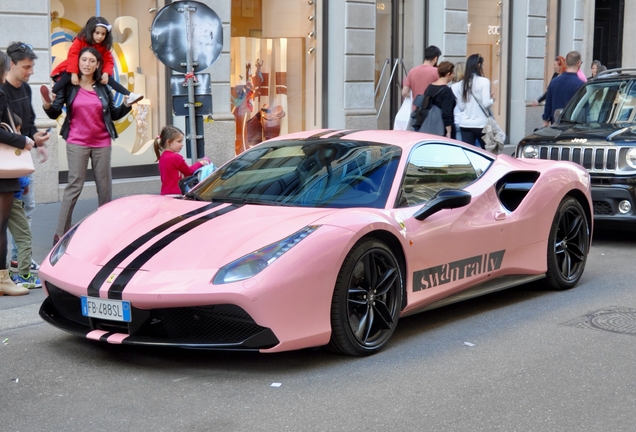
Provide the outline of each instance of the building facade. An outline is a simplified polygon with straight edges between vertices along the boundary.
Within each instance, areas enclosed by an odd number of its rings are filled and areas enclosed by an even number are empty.
[[[513,144],[541,124],[542,108],[530,104],[542,94],[552,73],[552,58],[574,49],[582,53],[585,73],[589,75],[595,31],[595,2],[582,0],[269,0],[205,0],[189,4],[200,7],[193,20],[206,19],[211,9],[219,20],[223,35],[221,53],[212,65],[196,73],[206,75],[205,85],[212,98],[211,110],[199,118],[204,138],[204,152],[218,165],[262,140],[281,134],[317,128],[388,129],[401,102],[400,86],[406,71],[423,61],[424,47],[433,44],[443,51],[443,60],[464,61],[469,54],[480,53],[485,59],[485,73],[491,81],[496,102],[492,110]],[[89,17],[99,14],[113,24],[115,77],[132,91],[146,95],[130,116],[117,122],[120,138],[113,143],[114,194],[159,193],[159,183],[152,141],[164,124],[174,124],[186,131],[186,117],[175,114],[174,90],[185,81],[183,73],[167,67],[155,57],[151,32],[155,18],[172,2],[163,0],[0,0],[0,50],[16,39],[32,45],[38,57],[35,75],[30,79],[39,127],[61,125],[61,119],[52,122],[42,113],[38,86],[50,83],[49,73],[66,55],[70,43]],[[64,141],[56,136],[49,142],[51,160],[37,165],[35,191],[37,202],[59,201],[66,177],[67,167]],[[624,0],[624,14],[636,7],[636,0]],[[88,184],[82,197],[95,193]],[[632,62],[632,49],[625,58]],[[185,56],[175,48],[175,56]]]

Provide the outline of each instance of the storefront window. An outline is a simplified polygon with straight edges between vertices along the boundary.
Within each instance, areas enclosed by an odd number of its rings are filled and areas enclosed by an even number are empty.
[[[114,177],[138,177],[157,173],[156,160],[152,147],[152,138],[157,135],[165,118],[165,97],[161,89],[165,80],[163,68],[149,48],[151,44],[149,30],[155,15],[148,13],[150,8],[161,8],[165,1],[149,0],[100,0],[100,14],[112,25],[114,69],[114,78],[130,91],[144,95],[144,99],[135,105],[130,115],[116,122],[119,138],[113,142],[112,163]],[[65,60],[73,39],[91,16],[96,15],[96,3],[85,0],[52,0],[50,5],[51,15],[51,42],[52,68],[56,67],[61,61]],[[62,182],[68,169],[65,143],[60,137],[58,148],[61,177]],[[114,94],[116,105],[123,103],[123,94]],[[58,121],[60,127],[63,122],[62,117]]]
[[[237,154],[264,140],[288,133],[315,128],[320,123],[316,106],[318,86],[316,80],[317,71],[318,39],[320,33],[317,2],[304,0],[232,0],[230,53],[231,61],[231,108],[236,120],[235,150]]]
[[[492,108],[493,114],[502,128],[506,130],[506,104],[507,94],[506,90],[507,82],[506,60],[507,56],[505,48],[507,42],[502,38],[506,37],[504,22],[507,15],[507,2],[503,1],[481,0],[469,0],[468,9],[467,56],[479,53],[484,59],[483,69],[484,75],[491,81],[491,90],[495,98],[495,102]]]

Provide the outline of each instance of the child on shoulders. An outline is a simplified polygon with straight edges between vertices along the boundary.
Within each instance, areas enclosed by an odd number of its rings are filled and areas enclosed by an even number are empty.
[[[112,27],[105,18],[93,16],[87,22],[85,26],[74,39],[68,53],[67,59],[60,63],[53,71],[51,76],[56,82],[51,91],[56,94],[63,90],[68,84],[79,85],[79,70],[78,66],[79,54],[83,48],[92,46],[102,55],[103,63],[103,74],[100,82],[105,85],[107,84],[117,92],[127,96],[124,103],[129,106],[143,99],[143,95],[133,93],[115,80],[113,76],[114,70],[114,60],[111,51],[113,39],[111,32]],[[45,101],[51,104],[51,95],[48,87],[44,84],[40,90]]]

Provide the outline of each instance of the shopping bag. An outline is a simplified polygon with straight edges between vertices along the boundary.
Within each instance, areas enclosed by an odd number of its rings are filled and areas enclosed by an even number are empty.
[[[505,133],[503,131],[499,126],[493,116],[488,116],[486,124],[482,130],[484,134],[482,138],[485,144],[485,149],[490,152],[494,154],[499,154],[503,152],[504,148],[504,144],[506,137]]]
[[[408,125],[411,118],[412,104],[412,92],[404,100],[395,118],[393,130],[408,130]]]

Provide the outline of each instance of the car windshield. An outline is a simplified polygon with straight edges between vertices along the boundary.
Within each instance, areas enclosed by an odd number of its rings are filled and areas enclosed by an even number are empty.
[[[261,144],[240,155],[205,179],[191,192],[194,197],[208,201],[236,202],[240,203],[339,208],[358,207],[384,208],[390,191],[402,150],[396,146],[367,142],[318,139],[278,141]]]
[[[584,86],[575,96],[565,109],[561,118],[561,122],[589,124],[624,123],[634,122],[636,114],[636,86],[635,81],[617,81],[611,82],[601,79],[597,79]]]

